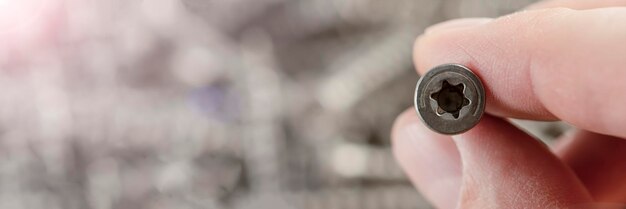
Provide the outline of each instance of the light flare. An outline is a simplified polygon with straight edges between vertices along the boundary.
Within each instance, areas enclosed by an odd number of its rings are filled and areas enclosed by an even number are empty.
[[[0,0],[0,37],[6,41],[18,41],[35,35],[45,27],[46,14],[50,13],[53,0]]]

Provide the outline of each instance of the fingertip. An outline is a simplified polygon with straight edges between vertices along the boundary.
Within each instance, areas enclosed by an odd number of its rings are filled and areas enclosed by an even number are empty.
[[[473,64],[472,60],[467,56],[465,56],[465,51],[459,50],[459,46],[458,42],[461,41],[456,34],[460,33],[464,30],[473,27],[462,27],[464,28],[432,31],[422,35],[417,38],[414,44],[414,54],[413,58],[418,74],[422,75],[434,67],[438,65],[449,63],[456,63],[471,67]]]
[[[588,9],[600,8],[609,7],[618,7],[626,5],[626,0],[598,0],[594,1],[582,0],[548,0],[544,1],[541,1],[530,5],[523,10],[531,10],[551,8],[564,7],[568,8],[581,10]]]
[[[394,125],[392,134],[394,155],[402,168],[413,183],[426,198],[439,208],[455,208],[461,183],[461,166],[458,152],[454,144],[449,136],[440,135],[433,132],[423,125],[417,116],[414,109],[410,109],[401,114],[397,119]]]
[[[427,128],[418,117],[414,109],[411,108],[399,115],[394,124],[392,131],[392,143],[396,157],[401,164],[404,162],[414,162],[415,158],[418,158],[428,163],[437,161],[450,162],[453,164],[451,168],[459,171],[460,162],[458,152],[450,136],[442,135],[434,132]]]
[[[413,123],[418,122],[417,120],[419,120],[417,117],[415,109],[411,108],[409,108],[403,112],[398,116],[394,122],[392,132],[392,137],[393,139],[396,134],[396,133]]]
[[[455,19],[442,22],[431,26],[424,30],[426,32],[417,38],[414,44],[414,61],[418,71],[421,75],[436,65],[445,63],[446,62],[436,63],[431,63],[430,60],[438,60],[430,57],[430,55],[437,54],[431,51],[442,47],[437,45],[450,43],[448,36],[451,34],[462,33],[462,30],[474,28],[478,26],[484,25],[495,20],[492,18],[464,18],[460,19]],[[458,60],[454,63],[466,64]],[[450,52],[448,55],[452,57]],[[458,56],[454,56],[454,58],[458,58]]]
[[[396,120],[393,127],[392,136],[392,143],[395,156],[408,173],[425,169],[421,166],[436,163],[446,168],[440,171],[460,172],[460,164],[459,155],[453,142],[449,136],[437,134],[428,129],[419,119],[414,109],[411,108],[400,115]]]
[[[532,48],[519,28],[526,25],[532,25],[535,18],[549,12],[519,13],[496,19],[477,19],[474,23],[451,29],[447,26],[432,26],[436,29],[429,29],[427,33],[417,39],[414,46],[414,62],[419,74],[423,74],[434,67],[445,63],[455,63],[463,65],[471,69],[481,80],[485,86],[487,103],[486,111],[494,115],[526,119],[552,120],[554,116],[546,110],[539,100],[535,97],[527,69],[530,65]],[[459,23],[444,23],[454,25]]]
[[[507,208],[519,205],[526,205],[532,208],[545,208],[546,206],[565,207],[569,205],[590,201],[591,197],[575,174],[555,156],[539,141],[520,130],[503,119],[485,115],[477,126],[468,132],[453,137],[461,156],[464,176],[461,203],[483,208]],[[536,194],[543,194],[538,198]]]
[[[461,29],[463,28],[476,26],[485,24],[493,20],[493,18],[462,18],[460,19],[455,19],[446,21],[433,25],[429,27],[425,30],[425,34],[434,34],[439,32],[443,32],[451,30]]]

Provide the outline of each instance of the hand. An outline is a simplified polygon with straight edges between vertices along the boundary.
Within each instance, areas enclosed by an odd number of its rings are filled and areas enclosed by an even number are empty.
[[[626,201],[626,117],[626,6],[626,0],[563,0],[543,2],[524,11],[496,19],[481,18],[454,20],[431,27],[417,40],[414,53],[416,66],[421,74],[435,66],[446,63],[459,63],[469,67],[481,78],[486,88],[487,113],[475,128],[463,134],[452,137],[436,134],[421,124],[414,110],[408,110],[397,119],[392,135],[395,155],[402,167],[421,193],[438,208],[624,208]],[[579,128],[561,137],[554,148],[550,149],[501,118],[505,117],[538,120],[562,120]],[[559,6],[573,9],[553,8]]]

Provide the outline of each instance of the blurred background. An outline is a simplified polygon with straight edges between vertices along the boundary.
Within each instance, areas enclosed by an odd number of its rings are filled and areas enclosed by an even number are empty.
[[[395,116],[411,106],[417,76],[412,65],[411,50],[414,39],[429,25],[457,17],[493,17],[513,12],[533,2],[529,0],[151,0],[0,0],[0,208],[17,209],[170,209],[221,208],[228,209],[266,208],[349,209],[355,208],[385,209],[431,208],[413,187],[396,164],[390,150],[390,129]],[[518,122],[545,140],[555,136],[566,126],[561,124]]]

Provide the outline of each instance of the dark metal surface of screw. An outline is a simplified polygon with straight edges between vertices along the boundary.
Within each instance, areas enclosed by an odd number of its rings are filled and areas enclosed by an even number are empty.
[[[484,112],[485,104],[485,95],[484,88],[480,79],[465,66],[457,64],[445,64],[436,67],[429,71],[418,81],[415,94],[415,107],[421,119],[425,125],[437,133],[452,135],[462,133],[472,128],[478,123]]]

